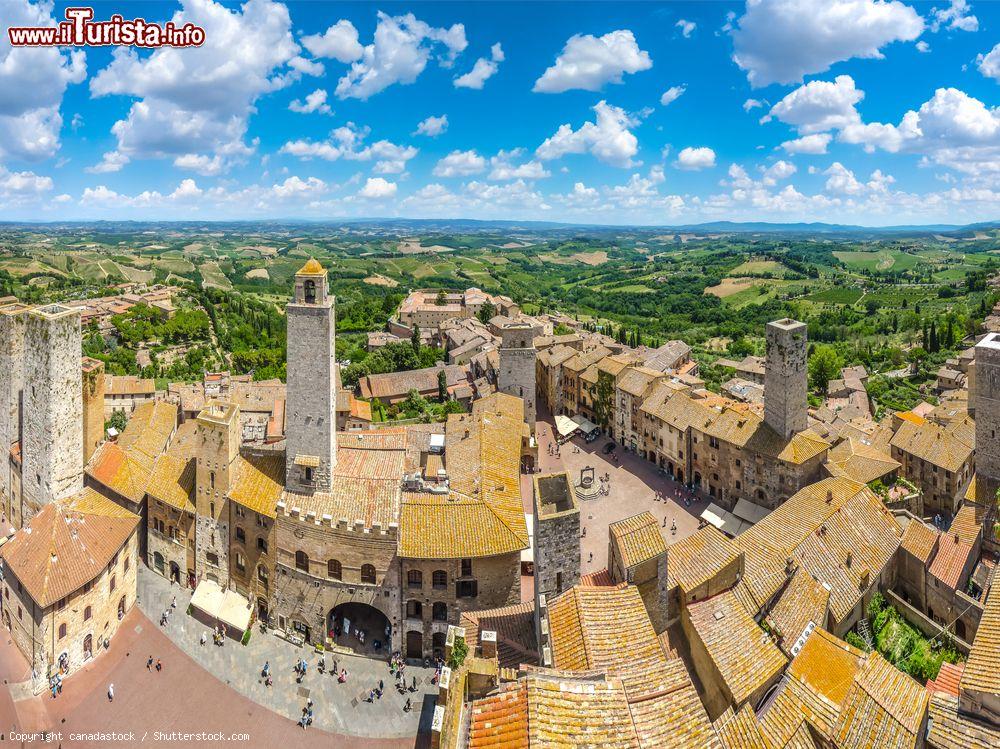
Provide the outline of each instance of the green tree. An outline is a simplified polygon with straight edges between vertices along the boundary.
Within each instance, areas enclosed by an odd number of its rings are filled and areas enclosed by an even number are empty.
[[[114,428],[120,433],[126,428],[128,419],[124,411],[122,410],[114,410],[110,418],[105,425],[106,429]]]
[[[818,345],[808,362],[808,369],[810,382],[813,388],[823,394],[827,393],[829,381],[837,376],[842,366],[842,359],[832,346],[824,345]]]
[[[411,345],[415,353],[419,354],[421,346],[421,339],[420,330],[419,326],[415,325],[414,326],[411,336]]]
[[[444,290],[439,290],[436,297],[436,306],[444,306],[446,303],[446,295]]]
[[[438,389],[438,397],[440,402],[443,403],[447,402],[449,395],[447,385],[447,376],[446,371],[443,367],[438,373],[437,379]]]
[[[489,322],[497,313],[495,305],[491,302],[487,301],[482,306],[477,314],[478,319],[484,324],[488,324]]]
[[[610,375],[603,372],[599,372],[594,401],[594,412],[600,426],[606,430],[613,416],[614,392],[614,378]]]

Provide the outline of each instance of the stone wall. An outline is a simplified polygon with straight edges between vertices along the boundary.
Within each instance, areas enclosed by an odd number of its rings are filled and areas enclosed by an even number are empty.
[[[533,341],[535,336],[541,333],[540,327],[528,324],[512,324],[501,329],[501,346],[499,352],[498,391],[519,397],[524,401],[525,420],[533,430],[536,420],[536,367],[537,353]]]
[[[986,477],[1000,481],[1000,334],[990,332],[975,346],[975,390],[969,401],[974,400],[976,436],[976,471]]]
[[[780,435],[788,437],[807,428],[807,328],[805,324],[791,319],[784,319],[768,323],[766,327],[765,404],[765,421]]]
[[[25,359],[24,422],[22,445],[23,461],[22,479],[26,511],[25,523],[42,505],[73,494],[83,488],[83,425],[81,375],[81,334],[80,311],[58,305],[51,305],[33,310],[28,316],[25,332],[25,350],[32,353]]]
[[[105,366],[103,362],[95,359],[85,358],[82,373],[83,452],[83,463],[87,463],[93,455],[104,438],[104,382]]]
[[[188,586],[189,573],[195,573],[195,516],[148,496],[146,500],[147,514],[147,539],[146,564],[153,571],[169,579],[171,562],[175,563],[179,570],[181,585]],[[158,552],[163,558],[162,570],[156,564],[156,556]],[[157,530],[158,522],[162,523],[163,531]],[[174,538],[171,535],[171,528],[176,529]]]
[[[3,504],[6,518],[12,518],[11,509],[12,504],[11,473],[7,454],[11,445],[20,438],[21,403],[24,373],[24,335],[28,309],[25,305],[13,304],[0,308],[0,450],[3,454],[0,460],[0,500]]]
[[[535,596],[543,594],[551,598],[576,585],[580,579],[580,512],[573,487],[565,473],[546,476],[535,476],[533,481],[534,497],[534,572]]]

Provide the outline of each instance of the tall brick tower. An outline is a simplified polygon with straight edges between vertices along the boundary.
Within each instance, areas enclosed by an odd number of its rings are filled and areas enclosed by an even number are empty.
[[[22,483],[25,507],[24,523],[46,504],[83,489],[83,432],[81,370],[82,344],[80,310],[56,304],[30,310],[25,327],[25,367],[22,446]]]
[[[993,481],[1000,481],[1000,333],[989,333],[975,345],[975,390],[974,394],[975,412],[975,469],[977,476],[984,477]]]
[[[310,259],[295,276],[294,299],[286,306],[287,346],[286,448],[286,489],[307,493],[330,491],[332,484],[332,474],[336,461],[336,395],[335,318],[334,299],[329,293],[327,272],[315,259]]]
[[[801,322],[786,318],[768,323],[766,327],[766,351],[764,405],[766,423],[786,439],[807,428],[807,326]]]
[[[229,521],[228,492],[235,479],[236,462],[239,452],[241,433],[239,410],[236,404],[220,401],[211,401],[197,416],[196,509],[196,568],[201,576],[212,580],[224,587],[228,585],[229,571]]]
[[[537,352],[534,345],[534,338],[541,334],[541,327],[529,323],[518,322],[505,325],[500,329],[501,345],[499,352],[498,391],[522,398],[524,402],[524,419],[533,430],[536,420],[536,364]]]
[[[89,357],[84,357],[82,361],[83,454],[84,465],[89,461],[104,437],[104,404],[105,382],[104,378],[105,366],[103,362]]]
[[[22,418],[22,396],[24,376],[24,335],[29,307],[22,304],[11,304],[0,307],[0,498],[5,516],[9,521],[11,517],[10,506],[12,490],[9,461],[9,448],[21,438]]]

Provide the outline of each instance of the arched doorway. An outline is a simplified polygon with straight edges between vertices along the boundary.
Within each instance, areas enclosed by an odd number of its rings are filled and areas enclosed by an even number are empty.
[[[180,568],[178,564],[174,561],[170,561],[169,565],[170,575],[170,580],[177,583],[179,586],[181,581],[180,576]]]
[[[92,657],[93,653],[92,644],[92,635],[88,634],[84,639],[83,644],[83,651],[84,659],[86,660]]]
[[[521,467],[522,473],[531,473],[534,471],[535,461],[534,456],[530,455],[523,455],[521,459]]]
[[[436,659],[443,659],[444,655],[446,636],[444,632],[435,632],[432,636],[432,641],[433,657]]]
[[[331,609],[327,616],[327,637],[331,638],[339,646],[348,648],[359,654],[388,657],[392,650],[391,643],[391,628],[389,620],[383,612],[371,605],[360,602],[345,602]]]
[[[406,633],[406,657],[414,659],[423,659],[422,632],[415,630],[411,630]]]
[[[126,597],[123,595],[120,599],[118,605],[118,620],[122,619],[125,614],[126,608]]]
[[[159,574],[164,575],[164,558],[162,554],[158,551],[154,552],[154,568]]]
[[[266,599],[262,597],[257,598],[257,616],[260,621],[266,622],[268,619],[268,604]]]

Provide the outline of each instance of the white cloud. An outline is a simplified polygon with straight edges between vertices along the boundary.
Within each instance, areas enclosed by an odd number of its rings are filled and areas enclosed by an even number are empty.
[[[933,8],[930,15],[931,19],[930,27],[932,32],[936,32],[943,27],[948,29],[975,32],[979,27],[977,16],[971,15],[971,9],[966,0],[951,0],[949,6],[945,8]]]
[[[756,108],[761,108],[765,106],[765,102],[757,99],[751,98],[747,98],[743,104],[742,107],[745,112],[748,112]]]
[[[170,19],[176,27],[191,22],[206,29],[206,44],[196,48],[161,48],[145,56],[130,48],[118,47],[113,53],[112,62],[91,80],[91,94],[96,97],[115,94],[136,97],[126,118],[115,123],[112,129],[119,153],[132,158],[162,158],[188,154],[211,154],[222,157],[228,165],[246,157],[257,144],[243,141],[258,98],[285,86],[301,74],[292,65],[301,50],[292,37],[287,6],[268,0],[249,0],[236,12],[210,0],[184,0],[183,8]]]
[[[928,53],[931,49],[929,43],[923,40],[916,41],[915,47],[919,53]]]
[[[832,139],[832,135],[828,133],[821,133],[804,136],[796,139],[783,142],[780,147],[789,154],[825,154],[827,151],[827,147]]]
[[[714,167],[716,162],[716,157],[715,153],[711,148],[703,147],[686,147],[679,152],[675,165],[678,169],[687,170],[699,170]]]
[[[732,33],[734,44],[733,60],[746,72],[751,86],[760,87],[773,83],[797,83],[806,75],[826,71],[833,63],[854,58],[882,58],[881,48],[895,41],[913,41],[923,32],[923,20],[914,9],[897,0],[747,0],[745,13],[737,21]]]
[[[449,123],[447,115],[430,116],[419,123],[414,134],[419,135],[425,135],[429,137],[436,137],[446,132]]]
[[[858,194],[864,191],[864,186],[855,177],[854,173],[845,167],[839,162],[834,162],[823,174],[828,176],[825,186],[826,191],[845,194]]]
[[[369,128],[359,128],[352,122],[331,131],[329,140],[320,142],[303,139],[287,142],[279,149],[279,153],[291,155],[306,160],[317,158],[329,161],[345,160],[352,161],[376,161],[374,168],[375,173],[401,173],[405,171],[407,162],[413,159],[420,152],[416,147],[399,145],[387,140],[379,140],[367,146],[362,146],[369,133]]]
[[[487,160],[474,150],[461,151],[455,150],[438,161],[432,172],[433,176],[444,177],[457,177],[468,176],[481,173],[487,169]]]
[[[86,57],[82,50],[64,52],[52,47],[11,47],[7,33],[0,35],[0,157],[38,160],[52,156],[60,146],[59,136],[62,125],[60,108],[66,88],[71,84],[79,83],[86,78]],[[30,3],[26,0],[0,0],[0,13],[4,26],[54,26],[51,2]]]
[[[821,81],[812,81],[794,90],[772,107],[769,113],[760,122],[766,122],[774,118],[795,127],[802,135],[843,128],[861,121],[854,106],[864,98],[864,92],[855,88],[854,80],[849,75],[840,75],[833,82]]]
[[[365,100],[394,84],[411,85],[425,69],[432,52],[443,47],[443,56],[439,60],[443,66],[450,67],[456,56],[467,47],[464,25],[456,23],[449,28],[437,28],[417,19],[412,13],[393,17],[380,11],[372,43],[364,47],[362,57],[353,63],[349,72],[339,79],[336,91],[338,98],[355,98]]]
[[[772,186],[792,176],[797,170],[796,166],[790,162],[779,160],[769,167],[762,169],[763,174],[762,181],[764,185]]]
[[[314,112],[323,114],[332,115],[333,112],[327,102],[328,95],[326,90],[322,89],[316,89],[305,97],[304,102],[297,99],[293,100],[288,106],[291,111],[305,114]]]
[[[534,84],[533,91],[544,93],[558,93],[573,89],[598,91],[607,83],[622,83],[624,73],[632,74],[651,68],[652,62],[647,52],[640,49],[631,30],[622,29],[610,32],[600,37],[589,35],[573,35],[566,43],[555,64],[548,68]]]
[[[380,177],[369,177],[364,186],[358,191],[358,195],[364,198],[390,198],[396,194],[396,184]]]
[[[683,19],[681,19],[676,22],[675,27],[680,29],[682,35],[686,38],[690,38],[696,28],[697,24],[693,22]]]
[[[310,35],[302,37],[301,41],[304,47],[316,57],[335,59],[343,63],[351,63],[361,58],[365,50],[359,42],[358,31],[350,21],[343,19],[330,27],[321,35]]]
[[[0,165],[0,198],[9,204],[17,204],[34,202],[44,194],[53,190],[53,180],[47,176],[42,176],[29,171],[11,172]]]
[[[666,106],[675,101],[686,92],[686,85],[680,85],[678,86],[672,86],[663,93],[660,98],[660,104]]]
[[[120,171],[125,165],[129,163],[130,159],[117,151],[110,151],[103,154],[102,161],[95,165],[84,168],[87,173],[107,173]]]
[[[1000,82],[1000,42],[990,50],[987,54],[981,54],[977,56],[977,65],[981,74]]]
[[[539,161],[532,160],[515,165],[513,161],[523,156],[523,149],[516,149],[512,151],[501,151],[490,159],[491,170],[488,179],[498,181],[503,181],[519,179],[528,180],[542,179],[551,175]]]
[[[491,58],[479,58],[469,72],[454,79],[453,83],[456,88],[468,88],[478,90],[482,89],[486,80],[493,76],[498,70],[499,63],[504,61],[505,57],[500,43],[496,43],[491,48]]]
[[[602,162],[624,169],[633,165],[632,159],[638,152],[638,140],[629,128],[638,124],[638,120],[619,107],[607,104],[603,99],[593,108],[596,115],[594,122],[587,121],[575,132],[570,124],[562,124],[554,135],[545,140],[536,150],[537,157],[544,161],[558,158],[571,153],[590,153]]]

